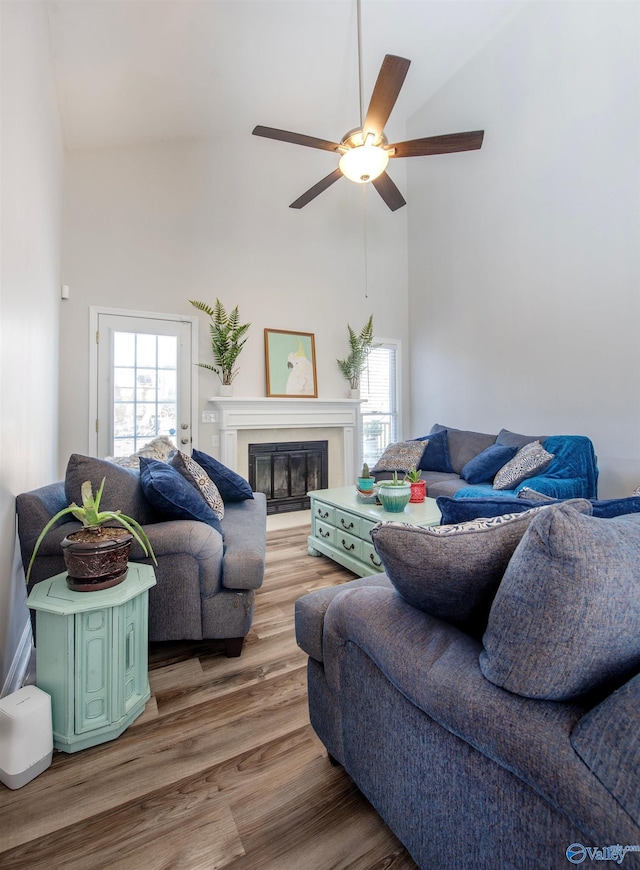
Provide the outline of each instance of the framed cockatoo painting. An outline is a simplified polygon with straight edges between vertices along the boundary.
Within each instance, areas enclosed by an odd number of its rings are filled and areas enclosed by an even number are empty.
[[[292,398],[317,398],[317,385],[314,334],[279,330],[265,329],[266,389],[267,397]]]

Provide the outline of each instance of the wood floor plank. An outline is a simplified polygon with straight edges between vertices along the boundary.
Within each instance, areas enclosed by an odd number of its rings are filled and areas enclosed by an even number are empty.
[[[274,870],[416,870],[411,858],[341,768],[331,767],[325,749],[309,725],[306,685],[306,657],[294,642],[294,605],[298,597],[315,588],[343,583],[355,575],[328,559],[308,556],[306,547],[307,527],[269,532],[265,581],[255,599],[254,622],[239,658],[227,659],[222,641],[151,643],[149,653],[151,697],[142,715],[115,741],[72,754],[55,752],[51,768],[15,792],[0,786],[0,867],[21,870]]]

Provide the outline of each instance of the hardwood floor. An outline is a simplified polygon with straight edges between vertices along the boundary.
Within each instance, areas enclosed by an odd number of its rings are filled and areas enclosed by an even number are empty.
[[[306,692],[306,657],[294,642],[293,602],[305,592],[351,579],[354,575],[327,559],[310,557],[306,550],[307,527],[269,532],[265,583],[257,595],[254,622],[240,658],[227,660],[219,643],[153,644],[150,653],[151,698],[142,716],[117,740],[70,755],[55,751],[52,767],[21,789],[12,791],[0,785],[0,866],[5,870],[98,870],[102,868],[190,870],[332,870],[415,870],[415,863],[340,767],[331,767],[324,748],[309,725]]]

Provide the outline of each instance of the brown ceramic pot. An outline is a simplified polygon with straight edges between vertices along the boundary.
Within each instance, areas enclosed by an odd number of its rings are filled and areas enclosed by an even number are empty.
[[[119,584],[125,579],[127,574],[129,553],[133,536],[124,528],[101,527],[96,530],[82,529],[67,536],[61,543],[67,572],[67,586],[74,591],[82,592],[106,589]]]

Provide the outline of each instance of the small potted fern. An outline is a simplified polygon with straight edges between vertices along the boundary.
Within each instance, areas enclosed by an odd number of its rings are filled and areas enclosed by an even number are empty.
[[[218,375],[221,381],[221,395],[232,395],[232,382],[238,373],[239,369],[235,367],[237,359],[247,340],[246,335],[251,324],[241,324],[237,305],[228,315],[219,298],[216,302],[213,307],[204,302],[189,300],[193,306],[210,317],[210,325],[211,347],[214,360],[214,365],[206,363],[198,363],[199,366],[214,372]]]
[[[373,318],[372,314],[360,332],[356,333],[351,326],[347,324],[350,352],[346,358],[336,360],[342,373],[349,383],[350,387],[351,398],[359,398],[360,381],[361,375],[366,365],[368,356],[373,348]]]

